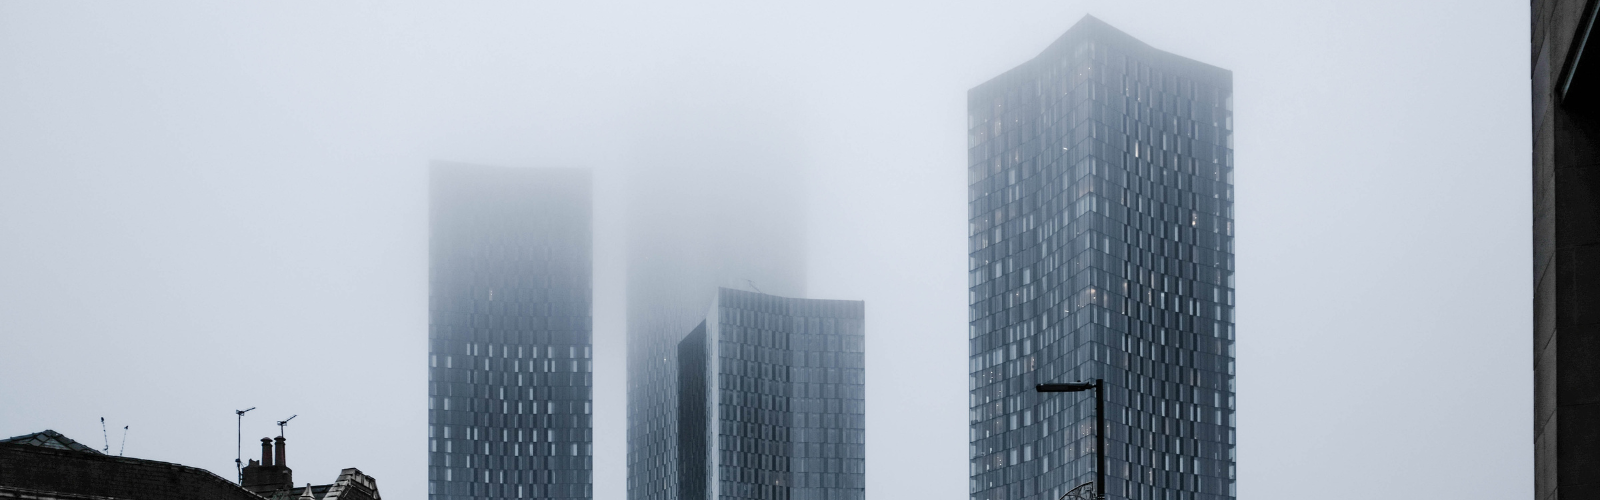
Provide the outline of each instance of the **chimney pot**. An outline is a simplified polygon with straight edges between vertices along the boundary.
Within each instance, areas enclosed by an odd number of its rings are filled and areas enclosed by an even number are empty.
[[[276,446],[275,466],[282,467],[286,467],[286,449],[285,451],[286,442],[285,437],[280,436],[275,438]]]
[[[269,467],[273,465],[272,458],[272,443],[270,438],[262,438],[261,440],[262,452],[260,465],[263,466]]]

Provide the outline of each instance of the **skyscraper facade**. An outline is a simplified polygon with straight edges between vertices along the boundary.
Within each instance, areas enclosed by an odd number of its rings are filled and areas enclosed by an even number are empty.
[[[1533,368],[1534,373],[1533,430],[1535,466],[1533,499],[1543,500],[1600,498],[1600,432],[1600,405],[1600,363],[1594,363],[1595,352],[1600,352],[1600,316],[1593,314],[1600,276],[1591,270],[1600,266],[1600,214],[1595,210],[1594,195],[1599,190],[1600,140],[1600,34],[1594,28],[1600,13],[1600,3],[1590,0],[1535,0],[1531,2],[1530,59],[1532,128]]]
[[[1086,17],[1033,59],[969,91],[970,497],[975,500],[1053,499],[1094,478],[1095,432],[1106,432],[1107,499],[1204,500],[1234,498],[1233,231],[1231,72],[1154,49],[1092,17]],[[1035,393],[1036,383],[1105,380],[1106,429],[1095,429],[1093,395]]]
[[[531,169],[436,163],[431,170],[429,310],[429,499],[592,498],[592,357],[591,178],[588,170],[547,168]]]
[[[631,172],[629,197],[627,295],[627,436],[628,500],[672,500],[679,497],[678,386],[679,344],[684,335],[705,320],[720,287],[757,289],[774,294],[797,296],[804,294],[803,196],[796,186],[804,184],[796,166],[783,164],[747,164],[745,158],[783,156],[766,149],[740,150],[738,145],[727,145],[729,151],[697,157],[692,165],[661,164]]]
[[[859,301],[798,299],[720,288],[707,318],[679,343],[678,370],[678,491],[680,500],[865,500],[864,303]]]

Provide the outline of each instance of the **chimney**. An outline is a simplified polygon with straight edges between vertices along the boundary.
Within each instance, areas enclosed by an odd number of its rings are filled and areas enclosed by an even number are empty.
[[[278,437],[276,445],[276,460],[274,460],[273,438],[261,438],[262,450],[262,459],[259,463],[253,459],[249,461],[250,465],[242,468],[240,486],[263,497],[272,498],[276,492],[293,487],[292,472],[286,465],[285,460],[284,438]]]
[[[274,439],[276,443],[276,456],[274,465],[278,467],[286,467],[285,451],[286,441],[284,437],[280,436]]]

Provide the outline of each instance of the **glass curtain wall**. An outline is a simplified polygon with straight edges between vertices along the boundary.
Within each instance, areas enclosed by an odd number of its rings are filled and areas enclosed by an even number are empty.
[[[574,169],[527,169],[436,163],[431,172],[430,240],[428,481],[430,499],[592,498],[591,208],[589,171]]]
[[[1037,394],[1034,384],[1106,379],[1107,499],[1226,500],[1234,497],[1234,326],[1231,72],[1153,49],[1091,16],[1078,23],[1039,56],[969,92],[970,497],[974,500],[1054,499],[1095,477],[1093,393]]]

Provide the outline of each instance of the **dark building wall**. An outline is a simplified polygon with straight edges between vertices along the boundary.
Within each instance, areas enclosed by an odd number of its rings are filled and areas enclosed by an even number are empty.
[[[16,444],[0,444],[0,489],[21,489],[119,499],[156,500],[260,500],[259,496],[205,470],[170,463]]]
[[[969,91],[969,215],[971,499],[976,500],[1052,499],[1094,478],[1093,396],[1034,393],[1035,383],[1106,380],[1107,498],[1218,500],[1234,497],[1233,234],[1232,73],[1154,49],[1094,18],[1086,17],[1032,60]]]
[[[789,468],[791,489],[790,500],[865,500],[865,303],[858,301],[787,299],[771,306],[761,303],[778,298],[751,294],[740,300],[728,300],[730,311],[781,311],[788,316],[789,327],[776,329],[787,334],[787,360],[777,368],[787,382],[789,397],[787,405],[790,451],[785,460]],[[731,299],[741,292],[731,291],[722,296]]]
[[[590,498],[592,494],[592,317],[591,177],[586,169],[508,168],[436,163],[431,170],[430,237],[429,414],[429,496],[435,500],[501,498]]]
[[[286,438],[281,436],[275,439],[269,438],[261,438],[261,461],[249,460],[241,472],[241,485],[252,492],[263,494],[293,487],[294,483],[292,471],[286,464]]]
[[[1533,155],[1534,397],[1535,499],[1546,500],[1561,498],[1600,498],[1600,307],[1600,210],[1600,116],[1596,104],[1600,99],[1600,82],[1594,77],[1600,64],[1600,48],[1590,33],[1596,6],[1593,0],[1539,0],[1531,3],[1531,67]]]
[[[679,500],[707,500],[707,455],[708,408],[707,349],[706,326],[704,321],[678,344],[678,452],[679,457],[678,478]]]
[[[706,417],[715,424],[707,469],[716,475],[712,482],[718,499],[785,500],[863,500],[865,496],[865,437],[864,302],[790,298],[721,288],[707,323],[708,350],[707,359],[713,414]]]
[[[682,500],[721,499],[799,500],[863,500],[865,496],[865,437],[864,302],[789,298],[720,288],[707,319],[678,344],[678,497]]]

